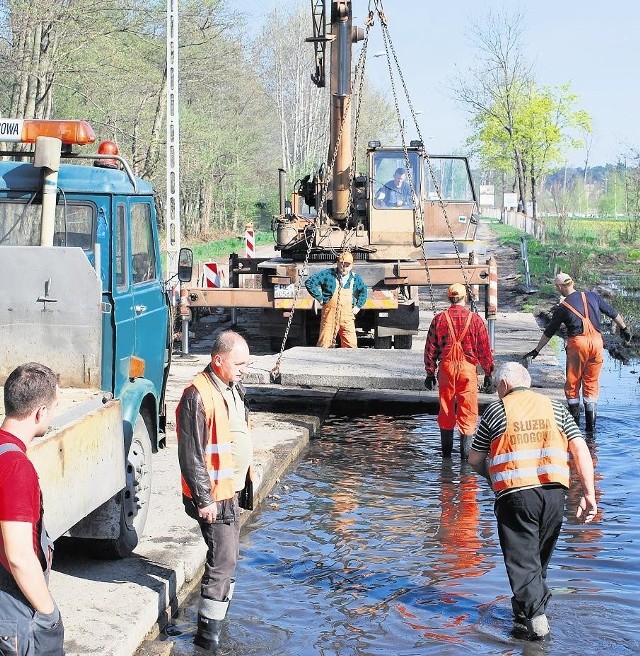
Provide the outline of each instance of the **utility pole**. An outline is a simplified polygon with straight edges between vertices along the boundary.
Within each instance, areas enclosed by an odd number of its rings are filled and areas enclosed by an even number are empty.
[[[179,120],[178,71],[178,0],[168,0],[167,11],[166,45],[167,87],[167,119],[166,192],[166,237],[167,259],[167,280],[178,273],[178,256],[180,248],[180,197],[179,154]]]

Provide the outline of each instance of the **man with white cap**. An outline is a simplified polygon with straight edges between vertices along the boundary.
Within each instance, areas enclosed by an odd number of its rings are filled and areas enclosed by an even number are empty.
[[[535,358],[563,323],[567,330],[566,359],[566,379],[564,389],[569,411],[578,425],[580,414],[580,397],[581,389],[585,412],[585,432],[592,435],[595,430],[597,403],[599,396],[599,376],[603,363],[603,341],[601,331],[600,314],[602,313],[611,318],[620,328],[620,334],[627,345],[631,342],[631,333],[622,315],[594,291],[582,292],[576,291],[572,278],[566,273],[560,272],[555,279],[556,288],[564,298],[553,314],[551,321],[544,331],[535,348],[526,354],[524,358]]]
[[[310,276],[304,283],[311,296],[322,306],[319,341],[316,346],[328,349],[334,345],[336,336],[339,336],[342,348],[357,348],[357,340],[355,328],[355,316],[366,302],[368,293],[367,287],[360,275],[353,271],[353,256],[351,252],[345,251],[338,256],[335,268],[324,269]]]
[[[425,386],[428,391],[436,388],[436,367],[439,393],[440,409],[438,416],[443,457],[450,457],[453,445],[453,432],[457,424],[460,434],[460,450],[462,459],[467,459],[478,418],[478,387],[477,364],[485,371],[484,388],[486,392],[494,392],[491,376],[494,365],[487,329],[480,316],[466,308],[466,290],[462,284],[456,283],[448,287],[448,297],[451,305],[448,309],[435,315],[431,323],[425,344],[424,359],[426,373]]]

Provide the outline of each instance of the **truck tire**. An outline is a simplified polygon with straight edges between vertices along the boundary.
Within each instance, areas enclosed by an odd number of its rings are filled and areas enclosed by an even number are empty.
[[[374,349],[392,349],[392,344],[393,336],[386,336],[382,337],[378,336],[374,336]]]
[[[410,335],[401,335],[399,334],[394,336],[394,348],[397,350],[402,349],[407,350],[411,350],[412,346],[413,335],[409,334]]]
[[[119,513],[119,537],[112,539],[83,539],[84,548],[94,557],[105,559],[119,559],[129,557],[142,536],[147,517],[151,492],[152,462],[151,428],[143,415],[139,412],[134,428],[126,464],[126,487],[100,508],[107,506]],[[114,521],[118,521],[114,511],[111,515]]]

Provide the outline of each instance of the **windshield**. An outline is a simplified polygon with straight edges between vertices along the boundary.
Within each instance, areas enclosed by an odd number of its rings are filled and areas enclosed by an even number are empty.
[[[418,173],[418,158],[415,152],[408,152],[409,164],[409,171],[407,171],[407,165],[404,151],[384,151],[375,153],[373,160],[374,188],[374,208],[412,208],[413,204],[411,195],[412,187],[418,197],[420,194]]]
[[[20,200],[0,200],[0,245],[11,246],[36,246],[40,244],[41,221],[41,205],[32,201]],[[86,204],[59,204],[56,208],[53,246],[78,246],[89,252],[93,245],[93,233],[94,211],[93,206]]]
[[[465,159],[443,158],[429,158],[424,161],[425,170],[424,174],[428,200],[438,200],[437,188],[443,201],[473,201],[473,193]],[[433,177],[429,169],[429,163],[433,172]]]

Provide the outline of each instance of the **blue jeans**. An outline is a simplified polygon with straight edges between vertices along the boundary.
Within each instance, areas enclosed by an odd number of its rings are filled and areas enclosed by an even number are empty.
[[[201,582],[201,596],[216,601],[223,601],[227,599],[231,582],[236,566],[239,553],[240,519],[240,513],[237,493],[232,500],[218,502],[218,517],[226,518],[226,520],[220,519],[211,524],[199,520],[200,529],[207,546],[205,569]]]
[[[529,619],[545,613],[551,594],[546,583],[547,569],[561,529],[563,519],[566,490],[561,487],[549,488],[537,487],[511,492],[496,501],[494,510],[498,523],[498,533],[508,577],[513,594],[512,605],[515,616],[522,615]]]

